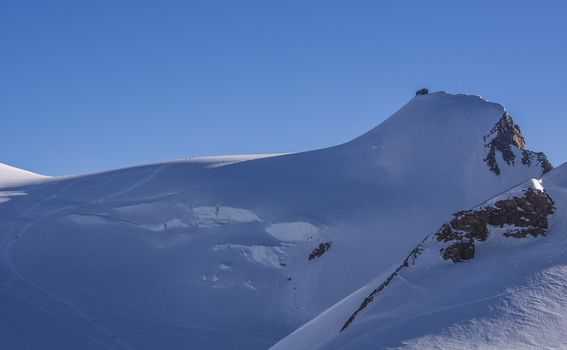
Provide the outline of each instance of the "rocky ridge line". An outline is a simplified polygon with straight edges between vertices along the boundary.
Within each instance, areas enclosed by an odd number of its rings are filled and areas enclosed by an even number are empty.
[[[521,197],[514,196],[510,198],[496,201],[493,206],[482,207],[478,209],[458,212],[454,214],[454,219],[444,225],[434,236],[437,241],[447,243],[452,242],[449,246],[440,250],[443,259],[458,262],[474,258],[475,250],[475,241],[485,241],[488,237],[491,227],[507,228],[502,234],[506,237],[523,238],[529,235],[536,237],[545,235],[548,228],[548,215],[553,214],[555,210],[554,203],[550,196],[542,190],[527,188]]]
[[[500,119],[489,133],[484,136],[485,147],[489,149],[486,157],[484,160],[487,164],[490,170],[499,176],[501,171],[496,158],[496,151],[500,152],[505,162],[509,165],[514,165],[516,157],[512,147],[516,147],[522,151],[522,157],[521,161],[523,165],[530,166],[534,160],[539,164],[543,171],[542,175],[554,169],[543,152],[533,152],[525,148],[525,140],[518,125],[514,123],[512,117],[505,111]]]
[[[529,235],[535,237],[544,236],[548,228],[548,216],[555,212],[554,200],[542,189],[530,187],[522,191],[522,196],[514,196],[496,201],[493,205],[481,207],[477,209],[458,212],[454,214],[454,219],[444,225],[435,233],[426,237],[422,242],[418,244],[394,271],[376,288],[366,297],[357,309],[346,321],[341,328],[341,332],[348,328],[360,312],[364,310],[385,287],[405,268],[415,265],[417,258],[426,249],[430,249],[440,243],[449,245],[440,249],[441,257],[445,260],[450,260],[455,263],[474,258],[476,248],[475,241],[485,241],[489,236],[491,228],[507,228],[502,233],[503,237],[524,238]]]

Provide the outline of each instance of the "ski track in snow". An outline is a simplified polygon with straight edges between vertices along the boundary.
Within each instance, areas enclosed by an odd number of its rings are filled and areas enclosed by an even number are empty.
[[[54,281],[59,285],[63,285],[65,288],[72,289],[98,297],[109,300],[119,305],[124,306],[132,310],[153,316],[155,318],[149,318],[111,311],[103,311],[87,305],[80,305],[80,307],[86,308],[90,308],[97,312],[115,315],[134,320],[138,320],[156,324],[157,325],[164,325],[180,327],[190,329],[199,330],[218,331],[232,333],[236,334],[251,335],[267,338],[271,340],[276,340],[279,338],[276,334],[240,330],[225,328],[205,327],[192,324],[182,321],[151,311],[139,307],[131,304],[123,300],[96,292],[89,288],[75,286],[67,282],[63,282],[44,275],[38,275],[38,278],[48,279]]]
[[[115,346],[124,349],[134,349],[129,345],[119,340],[118,336],[99,322],[93,323],[94,317],[83,310],[91,307],[68,302],[49,290],[42,284],[23,275],[16,267],[12,259],[11,249],[16,243],[31,227],[52,216],[70,209],[87,206],[116,198],[124,194],[142,186],[150,181],[171,164],[167,164],[150,172],[148,176],[141,179],[134,184],[109,195],[88,202],[64,206],[56,210],[45,213],[18,230],[18,222],[13,223],[2,241],[2,256],[5,265],[10,269],[12,276],[9,280],[0,285],[0,292],[22,299],[43,311],[75,333],[80,335],[106,349],[114,348],[87,334],[77,329],[67,322],[63,320],[42,303],[33,299],[41,299],[46,302],[55,302],[65,306],[72,311],[74,315],[79,317],[102,332],[107,340],[113,340]],[[148,318],[136,317],[122,313],[113,313],[129,319],[196,330],[226,333],[246,336],[246,339],[255,339],[263,342],[268,341],[272,342],[278,340],[279,336],[273,334],[232,329],[199,326],[168,318],[162,315],[144,310],[114,298],[113,301],[152,315],[157,318],[152,319]],[[69,192],[66,191],[89,178],[83,178],[72,182],[47,198],[32,205],[21,214],[21,218],[32,217],[36,208],[65,196],[71,195],[119,181],[130,176],[137,176],[139,173],[124,175],[118,175],[106,181],[98,183]],[[36,295],[31,295],[7,289],[17,278],[32,287],[42,292],[48,298],[40,298]],[[200,186],[195,186],[174,194],[184,193],[207,187],[216,186],[233,181],[226,181]],[[109,297],[81,287],[84,292],[92,293],[104,299]],[[215,338],[234,339],[241,339],[223,335],[215,334]],[[168,197],[173,194],[168,194],[159,196],[161,198]],[[191,336],[185,335],[189,337],[203,338],[197,335]],[[150,201],[156,198],[143,198]],[[165,320],[159,322],[159,317]]]
[[[12,278],[0,287],[3,292],[10,285],[18,278],[30,286],[35,288],[74,311],[74,313],[88,323],[92,324],[94,318],[73,304],[63,299],[49,290],[44,286],[39,283],[33,281],[22,274],[16,267],[10,254],[10,250],[16,243],[18,239],[24,235],[26,231],[39,222],[53,215],[71,208],[97,203],[100,199],[83,204],[65,206],[60,209],[39,217],[29,223],[17,233],[14,233],[17,224],[15,222],[4,238],[2,246],[2,256],[4,260],[4,264],[8,267],[12,274]],[[108,198],[114,198],[140,187],[154,178],[169,165],[167,164],[154,170],[147,176],[128,187],[105,197]],[[68,189],[77,183],[72,182],[71,183],[49,197],[30,206],[21,216],[24,217],[33,213],[35,209],[41,205],[59,198],[64,195],[70,195],[64,191]],[[81,332],[59,318],[58,317],[27,297],[22,297],[26,300],[47,313],[53,318],[65,325],[71,330],[84,337],[106,348],[111,349],[111,348],[101,343],[96,339]],[[134,349],[127,344],[117,340],[116,335],[110,330],[99,323],[93,323],[95,327],[109,338],[115,340],[116,345],[120,348],[125,349]]]
[[[106,197],[109,199],[112,199],[122,195],[131,191],[141,186],[150,181],[156,177],[166,168],[170,166],[170,164],[166,164],[156,169],[150,173],[150,175],[144,178],[120,191],[118,191]]]

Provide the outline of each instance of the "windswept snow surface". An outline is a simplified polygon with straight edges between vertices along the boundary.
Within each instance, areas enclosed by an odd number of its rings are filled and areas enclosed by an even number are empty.
[[[39,182],[49,179],[49,177],[41,175],[35,173],[20,169],[1,163],[0,164],[0,188],[21,186]]]
[[[550,226],[546,236],[521,238],[503,237],[498,228],[491,228],[487,241],[478,244],[475,258],[457,264],[441,259],[438,250],[425,244],[424,250],[409,267],[402,270],[357,316],[347,329],[339,331],[347,320],[374,288],[387,279],[388,275],[381,275],[275,345],[273,349],[410,349],[563,349],[567,343],[567,254],[567,164],[552,171],[540,181],[533,180],[485,203],[492,206],[496,200],[515,197],[525,188],[544,189],[555,202],[556,212],[549,216]]]
[[[11,189],[10,200],[0,204],[0,348],[107,349],[265,349],[332,306],[355,291],[377,275],[386,274],[426,233],[433,232],[457,210],[472,207],[525,181],[542,176],[539,165],[499,164],[502,171],[497,177],[484,162],[487,151],[483,140],[504,112],[503,107],[474,96],[436,93],[415,98],[382,124],[351,142],[322,150],[273,156],[198,158],[67,178]],[[315,260],[307,260],[311,251],[322,243],[333,241],[331,248]],[[428,287],[413,282],[411,289],[422,290]]]
[[[311,241],[320,238],[320,229],[316,226],[307,222],[303,222],[295,222],[277,223],[271,224],[266,227],[266,232],[276,239],[280,241],[287,242],[292,242]]]

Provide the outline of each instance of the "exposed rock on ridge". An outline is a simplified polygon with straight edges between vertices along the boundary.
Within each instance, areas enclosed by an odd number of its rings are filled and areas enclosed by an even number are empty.
[[[509,198],[498,200],[492,205],[473,210],[461,211],[454,214],[454,219],[444,225],[435,233],[426,237],[421,243],[417,245],[395,270],[376,288],[366,297],[358,308],[346,321],[339,331],[343,331],[350,326],[360,312],[366,308],[374,299],[376,295],[383,291],[402,270],[415,264],[417,258],[426,249],[439,243],[449,243],[449,245],[440,249],[441,257],[445,260],[450,260],[456,263],[474,258],[476,249],[475,242],[488,240],[490,231],[496,228],[506,228],[501,234],[506,237],[524,238],[528,235],[535,237],[544,236],[548,228],[548,215],[554,214],[555,208],[553,199],[542,189],[529,187],[522,192],[522,196],[513,196]]]
[[[313,249],[308,257],[308,260],[312,260],[323,255],[323,254],[329,250],[332,244],[332,241],[320,243],[318,247]]]
[[[543,174],[547,173],[553,169],[553,167],[543,152],[535,152],[527,150],[523,150],[522,153],[522,164],[527,166],[531,166],[531,164],[534,159],[539,163],[543,170]]]
[[[528,235],[535,237],[545,234],[548,228],[547,216],[553,213],[555,208],[553,201],[545,192],[530,188],[525,190],[522,197],[514,197],[497,201],[494,206],[454,213],[455,218],[450,223],[444,224],[440,230],[434,235],[438,242],[453,242],[450,246],[441,249],[441,255],[446,260],[450,259],[454,262],[473,259],[475,251],[475,241],[485,241],[488,237],[490,226],[507,228],[502,234],[506,237],[524,238]]]
[[[375,296],[381,292],[386,286],[390,284],[392,280],[396,277],[401,270],[410,266],[410,260],[412,265],[414,265],[417,258],[423,251],[422,244],[418,244],[403,261],[401,265],[397,267],[397,269],[386,278],[386,280],[370,293],[368,297],[366,297],[359,307],[349,318],[343,325],[340,331],[344,331],[354,320],[359,313],[363,310],[373,301]]]
[[[525,149],[525,140],[518,125],[515,124],[512,118],[508,113],[505,112],[489,133],[484,138],[485,146],[489,149],[485,160],[491,171],[500,176],[501,171],[496,158],[496,152],[499,151],[502,155],[503,160],[509,165],[515,165],[516,155],[512,147],[516,147],[522,151],[522,164],[526,166],[531,166],[533,159],[540,165],[543,170],[543,174],[547,173],[553,168],[544,153],[540,152],[535,152]]]

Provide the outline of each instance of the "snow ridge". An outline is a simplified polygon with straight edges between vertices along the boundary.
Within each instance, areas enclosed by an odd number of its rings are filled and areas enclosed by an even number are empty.
[[[421,243],[417,245],[394,271],[376,288],[367,296],[358,308],[345,322],[341,328],[341,332],[347,329],[361,311],[369,305],[379,293],[383,291],[402,270],[416,264],[417,258],[426,250],[438,250],[444,260],[451,260],[455,263],[474,258],[475,252],[475,241],[487,241],[490,232],[498,233],[505,237],[524,238],[529,234],[534,237],[544,236],[548,228],[548,216],[555,212],[554,202],[541,186],[539,180],[532,180],[526,185],[521,186],[522,197],[515,196],[519,189],[509,191],[515,195],[504,196],[508,199],[500,199],[493,204],[471,210],[455,213],[452,221],[443,225],[435,234],[427,236]],[[448,246],[444,245],[439,249],[441,243],[451,243]]]
[[[16,168],[2,163],[0,163],[0,188],[21,186],[39,182],[43,180],[47,180],[51,178],[46,176],[41,175],[21,169]]]

